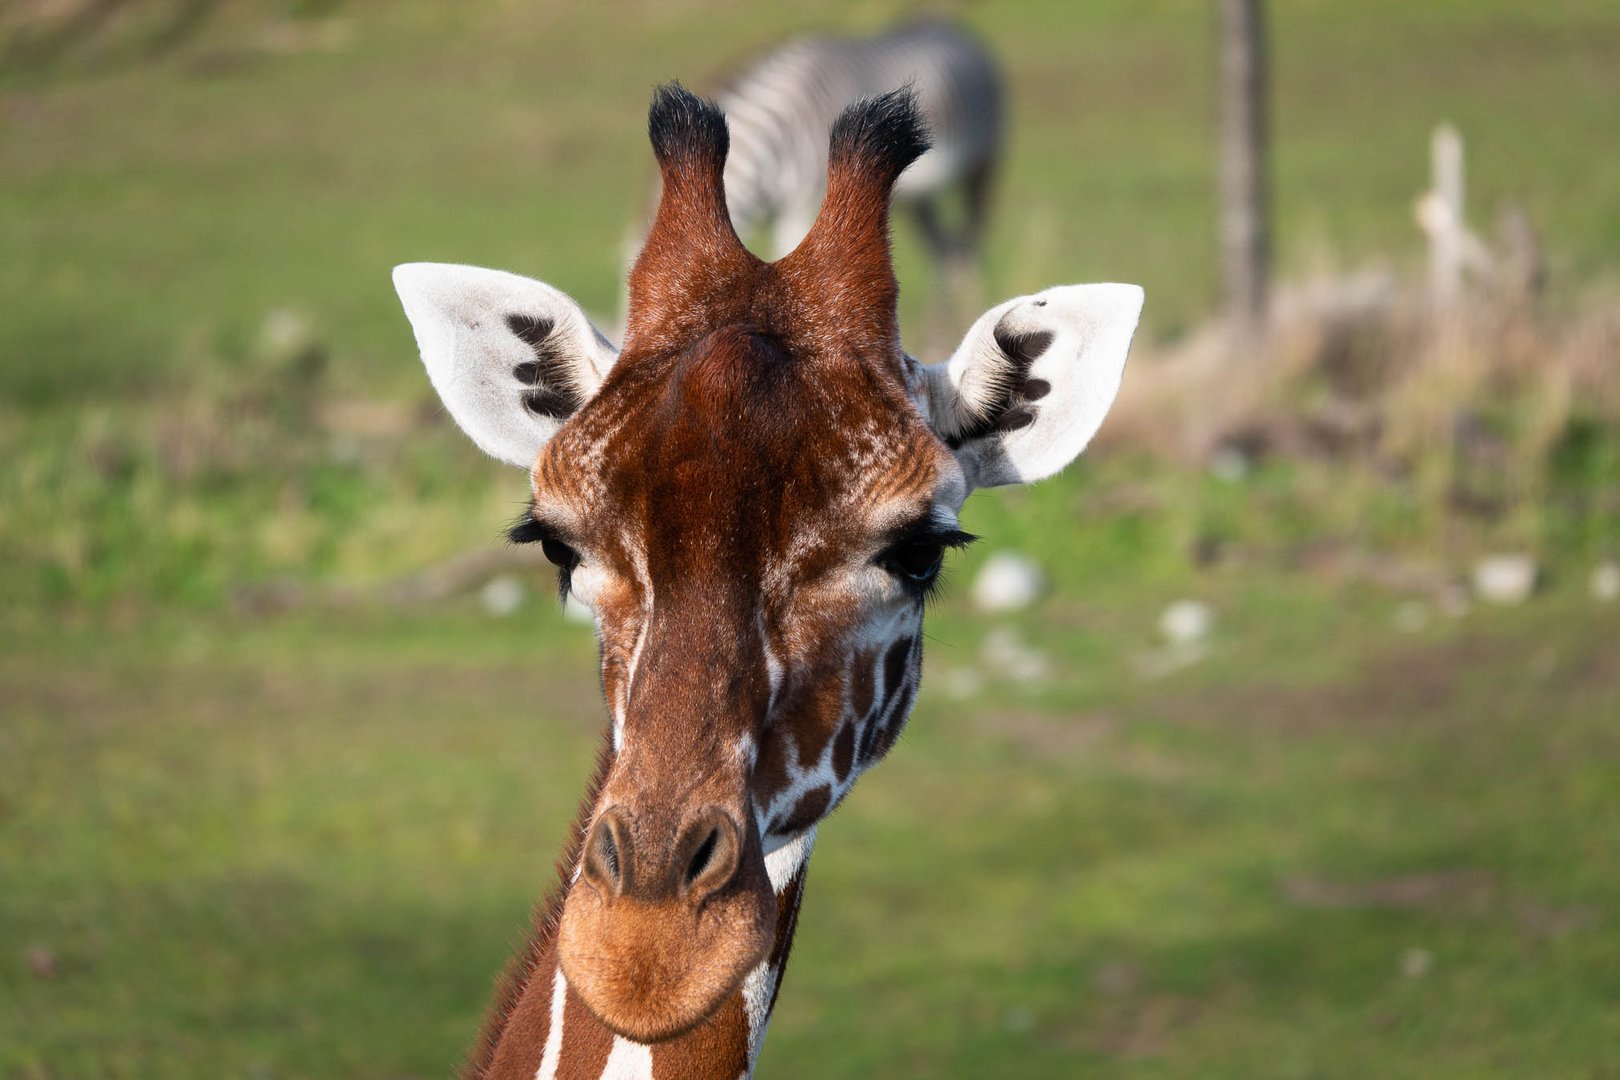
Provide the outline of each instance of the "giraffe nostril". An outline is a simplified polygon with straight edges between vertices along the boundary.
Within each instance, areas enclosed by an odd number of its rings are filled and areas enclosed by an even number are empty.
[[[610,830],[603,830],[600,842],[600,852],[607,874],[613,879],[618,880],[620,868],[617,845]]]
[[[612,896],[622,893],[627,885],[629,853],[623,846],[625,835],[620,828],[621,824],[617,811],[609,810],[596,822],[587,838],[582,872],[591,882]]]
[[[740,862],[742,838],[732,818],[718,807],[711,807],[701,814],[683,830],[683,839],[676,849],[679,853],[675,866],[679,868],[673,877],[679,893],[691,900],[698,901],[726,887],[735,878]]]
[[[687,868],[684,883],[688,888],[701,876],[711,861],[719,841],[719,827],[713,827],[694,853]]]

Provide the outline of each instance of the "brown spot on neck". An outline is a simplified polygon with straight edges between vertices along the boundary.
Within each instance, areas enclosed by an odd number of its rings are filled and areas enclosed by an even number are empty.
[[[832,791],[830,786],[824,784],[804,794],[780,824],[772,827],[774,832],[784,834],[798,833],[817,823],[825,814],[830,806]]]
[[[743,997],[739,991],[728,999],[708,1021],[681,1037],[653,1047],[653,1076],[660,1080],[708,1080],[717,1076],[729,1080],[744,1075],[749,1067],[750,1031]]]

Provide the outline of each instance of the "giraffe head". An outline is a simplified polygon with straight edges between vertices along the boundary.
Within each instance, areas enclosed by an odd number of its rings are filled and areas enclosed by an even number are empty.
[[[886,215],[892,183],[927,144],[911,99],[901,92],[854,104],[833,127],[826,201],[811,233],[790,255],[767,265],[742,247],[728,220],[722,181],[728,134],[722,113],[676,86],[657,93],[648,123],[664,186],[654,225],[630,277],[631,308],[624,349],[616,352],[567,296],[542,283],[494,271],[426,263],[399,266],[394,277],[433,382],[456,421],[487,453],[530,470],[533,502],[512,536],[542,544],[565,589],[595,609],[601,649],[601,680],[612,723],[612,756],[560,921],[558,952],[570,985],[613,1031],[645,1043],[679,1035],[707,1018],[766,956],[777,912],[765,858],[805,837],[897,739],[920,678],[922,611],[947,549],[969,542],[956,517],[972,488],[1040,479],[1062,468],[1085,447],[1114,398],[1142,303],[1141,289],[1125,285],[1070,286],[1006,302],[983,315],[947,362],[923,367],[900,349]]]

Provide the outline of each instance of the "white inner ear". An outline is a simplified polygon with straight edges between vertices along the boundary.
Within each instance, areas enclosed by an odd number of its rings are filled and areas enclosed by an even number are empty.
[[[505,272],[453,264],[411,263],[396,267],[392,278],[416,337],[430,379],[455,421],[481,449],[498,459],[531,469],[540,449],[578,407],[599,389],[618,353],[569,296],[542,282]]]
[[[1078,456],[1098,430],[1118,390],[1145,296],[1141,287],[1124,284],[1097,284],[1058,287],[1003,303],[980,316],[948,362],[923,368],[917,398],[935,431],[955,449],[971,486],[980,487],[1035,481],[1056,473]]]

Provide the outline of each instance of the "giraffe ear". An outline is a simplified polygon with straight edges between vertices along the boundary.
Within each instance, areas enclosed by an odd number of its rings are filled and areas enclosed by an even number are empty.
[[[918,399],[938,435],[955,451],[972,488],[1036,481],[1056,473],[1077,457],[1097,431],[1118,390],[1145,296],[1141,287],[1124,284],[1096,284],[1059,287],[1003,303],[980,316],[950,360],[920,369]]]
[[[539,281],[504,272],[452,264],[412,263],[395,267],[393,281],[413,329],[431,381],[456,422],[480,448],[492,456],[527,469],[532,467],[541,447],[600,386],[618,352],[595,328],[577,303],[563,293]]]

